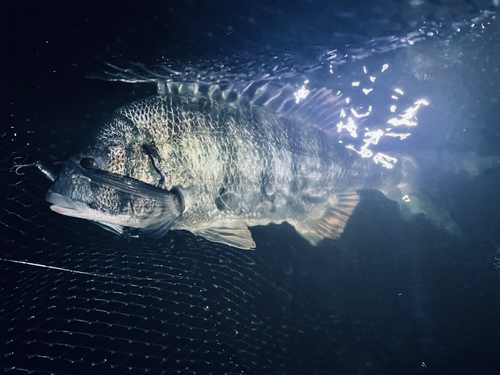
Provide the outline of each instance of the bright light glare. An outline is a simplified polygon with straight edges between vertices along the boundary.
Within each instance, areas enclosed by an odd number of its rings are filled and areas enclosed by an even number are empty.
[[[398,161],[397,157],[390,156],[376,150],[379,146],[381,139],[385,136],[397,139],[401,141],[409,137],[412,134],[408,132],[400,132],[393,127],[402,126],[414,127],[418,124],[417,114],[420,108],[429,104],[424,98],[417,101],[410,107],[402,111],[405,93],[402,87],[396,87],[386,93],[387,97],[395,101],[398,101],[398,105],[394,104],[390,105],[388,109],[393,114],[385,117],[388,125],[381,123],[377,124],[378,120],[371,121],[369,126],[364,118],[368,118],[373,113],[379,113],[371,107],[359,106],[355,109],[350,107],[350,114],[347,109],[340,109],[340,117],[341,121],[336,124],[338,133],[343,133],[347,132],[353,138],[358,138],[358,125],[360,125],[360,131],[364,136],[362,140],[357,141],[352,144],[347,145],[341,140],[337,141],[342,144],[347,148],[357,153],[360,157],[372,159],[375,164],[379,164],[382,168],[392,169]],[[365,85],[366,81],[351,81],[352,87],[359,88],[366,96],[374,90],[374,88],[362,87],[361,84]],[[368,68],[363,65],[362,70],[373,84],[378,77],[374,76],[368,76]],[[356,107],[350,98],[345,98],[345,104]],[[389,64],[383,64],[381,68],[381,72],[385,71],[389,68]],[[408,203],[410,198],[406,196],[402,199]],[[381,93],[379,91],[375,91],[377,95]],[[366,112],[359,112],[360,108]],[[386,115],[388,110],[384,108]],[[395,142],[391,140],[391,145]]]
[[[305,99],[308,95],[310,92],[310,90],[306,90],[305,86],[308,82],[308,80],[307,79],[304,83],[304,84],[298,91],[294,93],[296,103],[298,104],[301,99]]]
[[[406,139],[407,137],[411,135],[411,133],[400,134],[394,133],[387,133],[384,135],[391,137],[399,137],[401,141],[402,140]]]
[[[365,146],[367,146],[369,144],[378,144],[378,143],[380,139],[384,134],[384,132],[380,129],[378,129],[378,130],[365,133],[365,137],[369,137],[362,140],[365,142]]]
[[[411,107],[405,110],[404,114],[403,115],[402,114],[400,119],[396,118],[391,118],[393,119],[388,120],[388,123],[394,126],[399,126],[403,125],[410,126],[416,126],[417,122],[412,119],[416,116],[416,115],[421,105],[428,105],[428,103],[425,99],[421,99],[416,102],[414,107]]]
[[[428,101],[424,99],[419,99],[421,100],[418,100],[414,103],[419,106],[422,105],[427,105],[425,106],[429,105],[429,102]]]
[[[389,156],[382,153],[377,153],[374,157],[373,159],[376,164],[381,163],[383,167],[387,168],[388,169],[392,169],[394,164],[397,162],[397,159]]]
[[[390,124],[396,126],[406,125],[407,126],[413,126],[417,125],[417,123],[406,118],[399,119],[395,118],[388,120],[389,125]]]
[[[357,118],[361,118],[369,116],[370,113],[372,109],[372,106],[369,106],[368,111],[362,114],[361,114],[357,112],[353,109],[351,107],[351,113]]]
[[[357,136],[357,125],[355,124],[353,119],[349,117],[347,120],[347,124],[344,125],[344,123],[342,121],[337,124],[337,129],[339,133],[343,130],[341,129],[346,129],[353,138],[356,138]]]
[[[359,151],[355,149],[353,145],[349,145],[345,147],[354,151],[364,158],[371,157],[373,154],[373,152],[365,147],[366,146],[361,147],[361,148]]]

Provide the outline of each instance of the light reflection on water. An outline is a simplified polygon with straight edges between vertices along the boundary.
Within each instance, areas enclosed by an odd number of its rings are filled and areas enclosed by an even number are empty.
[[[405,34],[374,38],[368,42],[331,49],[326,48],[314,55],[304,56],[274,51],[270,54],[244,54],[208,61],[177,61],[164,59],[151,66],[131,62],[120,67],[108,63],[111,69],[91,77],[131,83],[152,82],[158,83],[175,82],[217,84],[223,86],[245,87],[251,82],[265,82],[283,86],[290,85],[294,91],[292,99],[297,104],[325,86],[342,97],[343,102],[337,119],[327,131],[338,134],[338,142],[357,153],[360,157],[369,159],[385,168],[393,168],[399,157],[392,149],[404,147],[408,138],[413,139],[418,123],[418,115],[425,112],[420,109],[429,105],[430,99],[421,87],[414,87],[413,80],[421,82],[428,80],[426,69],[449,59],[453,51],[448,47],[453,40],[469,34],[476,35],[478,31],[494,24],[496,16],[492,11],[483,11],[476,16],[452,24],[433,22],[424,23]],[[439,58],[425,54],[411,53],[396,55],[402,51],[426,43],[435,50],[443,51]],[[411,75],[411,81],[398,80],[402,73]],[[427,129],[418,129],[419,135],[432,133]],[[442,106],[433,95],[433,107]],[[407,61],[408,71],[403,65],[402,61]]]
[[[411,106],[398,111],[398,105],[392,103],[405,95],[404,91],[401,87],[397,87],[387,96],[391,99],[386,101],[385,105],[388,106],[389,113],[396,114],[387,119],[385,123],[378,122],[370,123],[370,127],[365,127],[364,135],[361,144],[356,144],[350,141],[345,147],[354,151],[363,158],[371,158],[375,164],[380,164],[383,168],[391,169],[398,160],[395,156],[372,150],[373,147],[379,144],[380,140],[384,137],[399,138],[399,141],[403,141],[411,135],[408,128],[417,126],[418,122],[417,115],[422,106],[426,106],[430,103],[425,99],[418,99]],[[356,103],[349,97],[345,97],[344,102],[352,107],[346,111],[343,107],[339,114],[340,119],[336,125],[337,133],[347,133],[353,139],[357,139],[360,126],[359,122],[361,119],[363,125],[367,123],[374,107],[370,104],[364,112],[361,107],[356,108]],[[374,90],[373,84],[378,78],[370,73],[365,65],[362,68],[363,74],[367,75],[366,85],[362,82],[358,80],[352,82],[351,86],[361,91],[366,96]],[[305,99],[311,91],[305,88],[309,80],[306,80],[300,89],[294,93],[297,105],[301,99]],[[379,74],[383,74],[390,69],[390,64],[386,63],[382,65]],[[344,143],[344,139],[339,139],[338,143]],[[400,129],[394,129],[392,127],[402,127]],[[333,74],[331,68],[329,73]],[[387,124],[392,125],[388,128]]]

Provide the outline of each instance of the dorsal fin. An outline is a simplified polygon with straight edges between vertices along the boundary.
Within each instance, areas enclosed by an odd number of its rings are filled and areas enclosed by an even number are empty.
[[[210,84],[204,83],[166,82],[159,92],[165,95],[174,95],[190,96],[217,101],[224,101],[238,105],[245,105],[260,106],[269,112],[299,117],[324,129],[334,129],[340,118],[341,110],[346,107],[340,94],[335,94],[327,88],[307,90],[303,87],[298,88],[288,84],[281,86],[268,82],[258,81],[243,86],[239,84]]]
[[[325,88],[308,90],[304,85],[298,83],[300,75],[297,73],[288,78],[282,78],[268,74],[264,76],[256,76],[256,79],[250,81],[240,80],[237,74],[232,79],[229,73],[216,70],[200,71],[195,67],[188,66],[176,71],[167,64],[162,64],[149,68],[139,63],[130,63],[126,69],[109,63],[105,63],[112,70],[103,72],[103,75],[95,75],[90,77],[101,79],[131,83],[147,83],[156,84],[158,95],[175,95],[190,96],[217,101],[223,101],[237,105],[245,105],[260,106],[266,110],[273,113],[299,117],[304,121],[314,124],[324,130],[337,133],[337,125],[342,119],[341,115],[350,112],[351,106],[343,100],[341,95]],[[205,71],[205,76],[200,76]]]

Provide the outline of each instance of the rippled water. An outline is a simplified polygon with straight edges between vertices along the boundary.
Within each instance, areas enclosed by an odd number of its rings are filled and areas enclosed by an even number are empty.
[[[0,144],[1,173],[0,236],[2,253],[0,369],[13,373],[93,373],[402,374],[494,374],[498,368],[499,269],[498,166],[500,135],[497,127],[499,92],[499,26],[492,2],[318,2],[188,2],[181,4],[152,1],[140,7],[120,3],[96,6],[77,4],[71,7],[58,1],[25,9],[10,9],[7,67],[2,73],[8,107]],[[363,191],[361,203],[339,241],[326,241],[312,248],[287,225],[252,228],[257,250],[244,252],[206,242],[187,233],[171,233],[158,243],[145,239],[128,242],[87,223],[54,215],[43,198],[50,183],[35,167],[11,168],[15,165],[39,162],[52,170],[56,161],[65,160],[86,135],[122,103],[156,93],[155,84],[110,82],[84,77],[123,77],[127,68],[130,80],[149,81],[152,73],[176,80],[241,84],[255,80],[291,83],[308,90],[323,87],[342,92],[347,110],[370,115],[359,118],[348,112],[357,125],[355,138],[343,127],[345,145],[391,156],[410,155],[418,162],[419,190],[439,209],[448,212],[462,233],[456,236],[437,229],[422,215],[405,222],[396,204],[375,191]],[[389,126],[422,98],[428,103],[407,119],[417,125]],[[384,133],[376,145],[373,140],[379,130]],[[404,138],[386,134],[412,134]]]

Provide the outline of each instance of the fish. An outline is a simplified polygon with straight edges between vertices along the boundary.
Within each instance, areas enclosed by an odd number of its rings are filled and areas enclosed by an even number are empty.
[[[169,230],[184,230],[210,241],[242,249],[256,249],[249,227],[261,225],[288,223],[310,244],[317,245],[324,239],[336,239],[341,235],[360,200],[359,190],[378,189],[388,196],[398,186],[404,186],[410,162],[400,161],[391,170],[375,164],[344,145],[337,132],[330,130],[341,114],[345,103],[341,96],[325,88],[310,91],[307,97],[298,95],[296,87],[251,83],[242,88],[217,84],[166,82],[158,94],[119,107],[107,122],[98,127],[62,168],[46,195],[51,210],[59,214],[89,220],[120,235],[130,228],[155,238],[163,237]],[[400,200],[402,194],[399,189],[396,195]]]

